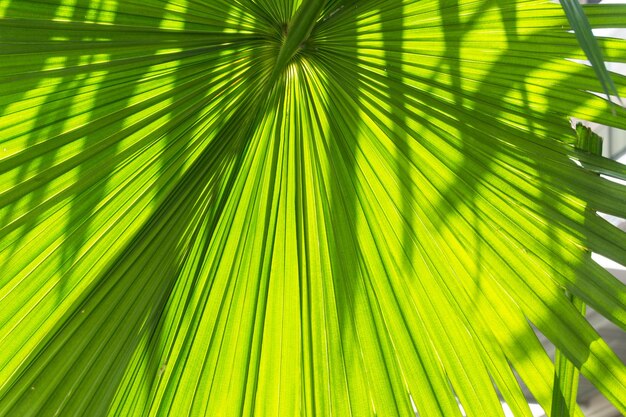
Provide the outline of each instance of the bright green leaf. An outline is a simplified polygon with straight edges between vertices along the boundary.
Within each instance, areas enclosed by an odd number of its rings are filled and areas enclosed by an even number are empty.
[[[592,213],[599,211],[626,218],[626,188],[597,174],[626,179],[626,167],[578,149],[570,116],[626,129],[622,111],[597,95],[598,83],[593,68],[571,61],[586,58],[559,5],[541,1],[334,0],[304,3],[290,0],[102,0],[0,0],[0,416],[369,416],[434,416],[462,416],[459,402],[468,416],[502,416],[501,399],[519,416],[531,415],[518,376],[546,411],[552,408],[554,366],[534,333],[533,325],[622,412],[626,412],[626,367],[566,297],[565,289],[626,330],[626,287],[590,259],[595,251],[626,265],[626,235]],[[599,6],[588,10],[593,27],[618,26],[625,8]],[[626,42],[616,39],[598,42],[607,59],[626,63]],[[619,95],[626,91],[626,77],[612,76]]]

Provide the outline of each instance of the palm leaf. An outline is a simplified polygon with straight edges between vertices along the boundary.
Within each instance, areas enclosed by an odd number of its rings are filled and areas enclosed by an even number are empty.
[[[592,65],[602,85],[604,93],[608,96],[612,94],[618,97],[616,89],[609,72],[606,67],[601,49],[600,49],[591,27],[581,4],[575,0],[559,0],[562,6],[570,24],[573,29],[576,36],[589,61]]]
[[[594,213],[598,211],[626,218],[626,189],[596,174],[626,178],[623,166],[577,149],[568,116],[626,128],[622,110],[592,93],[603,91],[591,68],[571,61],[585,58],[560,6],[536,0],[503,2],[382,0],[307,2],[265,0],[19,1],[0,1],[0,320],[0,416],[159,415],[411,415],[415,407],[421,416],[458,415],[483,416],[502,415],[501,399],[519,416],[531,415],[518,376],[546,411],[551,408],[554,367],[533,331],[536,326],[621,412],[626,412],[626,367],[564,295],[564,288],[622,328],[626,328],[626,292],[624,286],[591,260],[592,251],[626,264],[626,236]],[[623,6],[590,7],[588,17],[593,26],[624,27]],[[607,61],[625,62],[626,46],[620,39],[597,40]],[[616,92],[624,94],[626,79],[614,74]]]

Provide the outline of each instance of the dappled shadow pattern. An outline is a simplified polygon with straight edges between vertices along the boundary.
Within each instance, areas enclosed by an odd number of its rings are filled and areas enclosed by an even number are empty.
[[[271,415],[410,414],[415,406],[420,415],[456,415],[458,398],[471,415],[499,413],[499,394],[520,410],[526,406],[512,372],[516,370],[545,409],[550,403],[552,367],[528,322],[540,329],[614,401],[623,369],[582,317],[575,315],[562,290],[567,288],[617,323],[626,326],[624,289],[583,256],[594,250],[625,260],[626,238],[585,215],[591,209],[624,216],[625,191],[578,166],[568,116],[574,115],[626,127],[602,100],[585,92],[599,89],[591,70],[564,60],[582,57],[574,38],[559,26],[565,21],[557,6],[535,2],[389,1],[330,0],[295,56],[275,79],[272,68],[299,2],[266,1],[106,3],[80,0],[71,6],[61,3],[7,2],[0,25],[8,66],[0,69],[0,82],[7,87],[0,109],[3,132],[0,165],[0,285],[6,292],[0,326],[10,354],[0,364],[12,377],[0,390],[0,414],[144,415],[149,413]],[[601,366],[616,369],[612,375],[598,370]],[[619,169],[597,159],[598,166]],[[543,24],[534,22],[539,9]]]

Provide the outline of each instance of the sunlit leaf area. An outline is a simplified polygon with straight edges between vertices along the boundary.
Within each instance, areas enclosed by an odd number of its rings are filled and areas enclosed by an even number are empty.
[[[503,402],[515,416],[531,417],[530,401],[550,413],[556,392],[555,366],[535,334],[540,331],[621,413],[626,413],[626,367],[570,301],[572,295],[626,330],[626,287],[591,259],[592,251],[626,265],[626,235],[596,213],[626,217],[626,188],[606,177],[626,179],[625,167],[581,148],[571,117],[626,129],[626,110],[603,98],[603,85],[590,65],[559,3],[539,0],[0,0],[0,417],[201,416],[503,416]],[[590,5],[583,8],[592,28],[626,28],[626,5]],[[595,42],[606,62],[626,62],[626,40],[604,37]],[[612,73],[615,94],[626,97],[626,77]],[[576,404],[565,415],[583,416]]]

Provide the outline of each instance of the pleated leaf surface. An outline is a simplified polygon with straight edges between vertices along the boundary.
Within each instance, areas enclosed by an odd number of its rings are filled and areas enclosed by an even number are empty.
[[[294,28],[289,24],[301,5],[299,0],[4,0],[0,2],[0,416],[410,416],[462,416],[500,416],[504,400],[517,416],[532,416],[519,381],[545,410],[551,409],[554,367],[534,332],[540,330],[622,413],[626,413],[626,367],[570,302],[565,289],[626,330],[626,287],[590,259],[593,251],[626,265],[626,235],[599,217],[597,211],[626,218],[626,188],[606,177],[626,179],[622,165],[577,149],[571,116],[626,129],[625,111],[601,97],[602,88],[578,43],[560,6],[546,1],[402,0],[328,0],[307,37],[283,68],[276,69],[277,56]],[[625,6],[585,7],[591,27],[626,27]],[[597,42],[608,62],[626,62],[626,42],[602,37]],[[617,94],[626,94],[626,78],[612,73]]]

